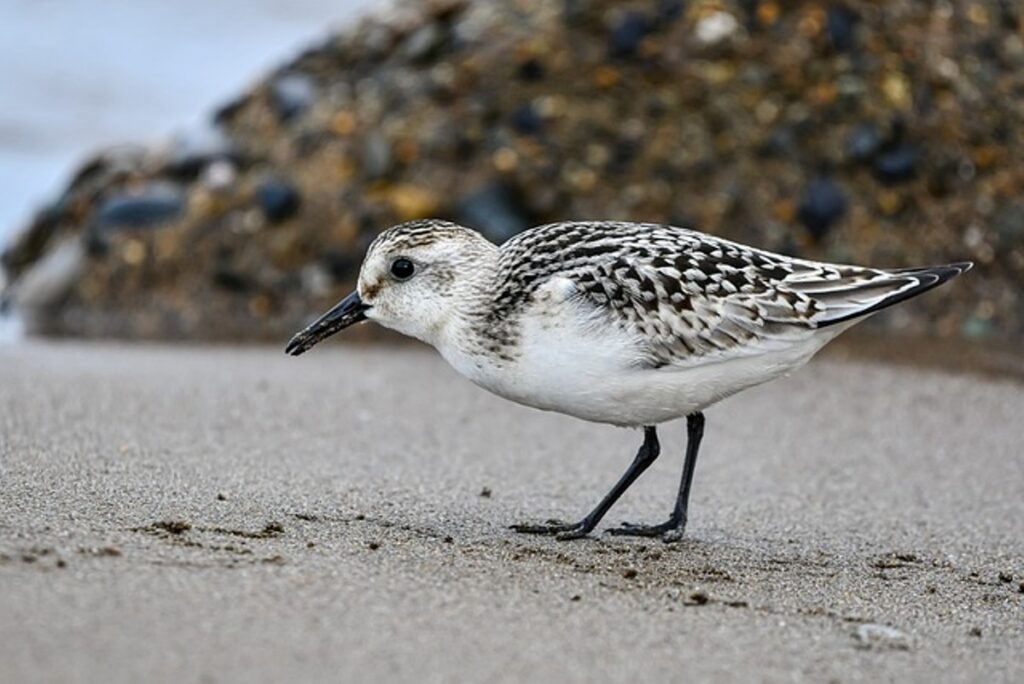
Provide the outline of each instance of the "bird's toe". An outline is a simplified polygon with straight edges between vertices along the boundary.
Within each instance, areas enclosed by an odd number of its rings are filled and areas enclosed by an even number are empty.
[[[681,541],[684,539],[684,527],[677,527],[662,533],[661,538],[664,543],[673,543]]]
[[[664,523],[657,525],[646,525],[623,522],[620,527],[608,529],[609,533],[616,536],[627,536],[656,537],[664,534],[671,529],[670,523]]]

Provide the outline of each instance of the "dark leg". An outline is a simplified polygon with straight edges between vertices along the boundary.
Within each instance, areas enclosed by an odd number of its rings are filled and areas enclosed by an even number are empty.
[[[654,426],[644,427],[644,441],[631,465],[611,490],[587,516],[575,523],[568,523],[552,520],[540,525],[522,524],[510,526],[516,532],[532,534],[554,534],[558,540],[567,540],[581,538],[590,533],[611,507],[641,474],[655,461],[660,452],[660,446]]]
[[[682,477],[673,512],[667,521],[658,525],[647,526],[624,523],[622,527],[609,530],[613,535],[660,536],[666,541],[677,541],[681,539],[687,522],[688,501],[698,453],[704,429],[705,420],[701,411],[687,416],[688,441]]]

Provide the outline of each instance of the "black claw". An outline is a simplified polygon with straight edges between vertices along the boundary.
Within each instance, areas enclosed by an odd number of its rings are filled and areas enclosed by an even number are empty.
[[[609,534],[621,536],[660,537],[666,542],[673,542],[683,539],[686,523],[686,519],[671,518],[665,522],[655,525],[643,525],[628,523],[622,523],[621,527],[608,530]]]
[[[678,529],[681,535],[682,530],[684,526],[673,520],[670,520],[657,525],[643,525],[628,523],[624,523],[618,528],[613,528],[608,530],[609,534],[620,536],[628,536],[655,537],[665,535]]]

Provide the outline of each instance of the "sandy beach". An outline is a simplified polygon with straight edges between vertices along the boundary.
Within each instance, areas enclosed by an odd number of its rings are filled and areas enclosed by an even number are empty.
[[[270,348],[135,346],[27,341],[0,349],[0,680],[12,682],[469,681],[620,681],[639,678],[681,681],[1021,681],[1024,677],[1024,462],[1021,449],[1024,383],[825,357],[786,380],[753,390],[711,409],[693,492],[688,540],[676,545],[603,536],[570,543],[516,535],[506,528],[513,521],[582,515],[616,479],[634,453],[640,434],[518,407],[473,388],[432,353],[413,347],[365,348],[330,344],[296,360]],[[663,457],[610,514],[601,529],[626,521],[658,521],[668,513],[684,449],[685,427],[675,423],[662,431]]]

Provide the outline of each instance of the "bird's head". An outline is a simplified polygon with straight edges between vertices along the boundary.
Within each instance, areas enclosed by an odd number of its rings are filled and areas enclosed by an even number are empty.
[[[383,231],[370,246],[361,267],[356,290],[292,338],[286,350],[288,354],[299,355],[327,337],[355,323],[369,319],[402,333],[435,345],[447,327],[465,308],[467,301],[471,301],[496,254],[496,247],[473,230],[446,221],[426,220],[401,224]]]

